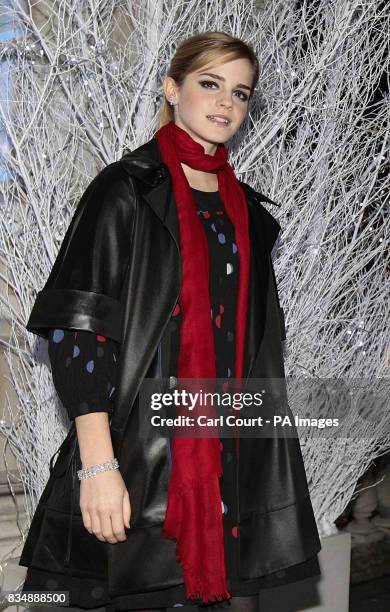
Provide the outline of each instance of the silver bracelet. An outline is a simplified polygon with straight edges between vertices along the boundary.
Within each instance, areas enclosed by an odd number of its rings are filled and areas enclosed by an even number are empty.
[[[77,471],[78,476],[80,480],[88,478],[97,474],[103,472],[119,468],[118,460],[115,458],[106,462],[88,467]]]

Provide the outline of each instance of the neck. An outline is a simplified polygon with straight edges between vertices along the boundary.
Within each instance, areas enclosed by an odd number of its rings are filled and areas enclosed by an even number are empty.
[[[191,187],[204,191],[218,191],[218,179],[216,174],[208,172],[198,171],[183,163],[181,163],[182,168],[185,175]]]

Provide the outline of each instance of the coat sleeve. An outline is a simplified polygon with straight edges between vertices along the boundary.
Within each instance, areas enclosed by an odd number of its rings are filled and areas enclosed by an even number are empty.
[[[132,180],[125,172],[119,162],[114,162],[104,168],[89,184],[81,198],[66,233],[46,283],[37,295],[26,326],[27,330],[47,339],[51,328],[59,328],[91,331],[108,337],[116,341],[121,341],[122,302],[121,297],[124,278],[130,254],[135,205],[136,200]]]

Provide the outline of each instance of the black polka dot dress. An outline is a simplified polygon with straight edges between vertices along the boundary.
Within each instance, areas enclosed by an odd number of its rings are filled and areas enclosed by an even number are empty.
[[[115,375],[120,346],[108,338],[88,332],[54,329],[49,337],[49,351],[55,387],[72,420],[78,415],[99,411],[112,412],[112,403],[115,396]],[[208,239],[211,313],[215,346],[217,378],[221,380],[222,390],[228,390],[229,378],[234,378],[235,348],[235,318],[239,273],[239,260],[233,225],[228,217],[218,192],[204,192],[192,188],[199,216]],[[60,575],[29,568],[24,590],[45,589],[48,581],[56,581],[57,589],[70,590],[70,606],[91,608],[105,605],[107,611],[188,606],[214,608],[231,607],[228,600],[205,605],[199,600],[186,599],[184,584],[159,591],[126,595],[109,600],[107,582]],[[234,437],[221,439],[223,474],[220,480],[223,520],[225,555],[228,589],[232,596],[248,596],[257,594],[263,586],[270,586],[293,581],[305,576],[304,564],[290,568],[257,579],[242,581],[238,577],[239,539],[237,496],[238,485],[237,480],[238,464],[236,458],[235,441]],[[172,375],[177,374],[180,326],[182,315],[177,303],[168,328],[172,348],[170,370]],[[317,572],[308,567],[309,575]]]
[[[216,376],[220,381],[220,392],[228,391],[229,378],[235,378],[235,323],[239,273],[239,262],[234,227],[229,218],[218,192],[204,192],[192,188],[197,208],[197,213],[201,221],[207,237],[209,254],[209,286],[216,361]],[[222,438],[220,442],[222,452],[223,474],[220,482],[223,518],[226,568],[230,594],[235,595],[253,594],[259,591],[255,581],[249,581],[244,585],[240,583],[237,575],[238,567],[239,542],[238,514],[236,497],[237,487],[237,464],[234,438]],[[179,352],[179,332],[181,320],[180,308],[177,304],[171,324],[173,348],[171,370],[176,372]]]

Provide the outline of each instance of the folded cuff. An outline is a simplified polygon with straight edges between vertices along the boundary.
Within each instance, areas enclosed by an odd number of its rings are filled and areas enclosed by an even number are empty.
[[[44,289],[38,293],[26,327],[28,331],[47,339],[51,328],[60,328],[90,331],[110,338],[118,342],[121,342],[122,322],[122,306],[120,301],[103,294],[73,289]]]

